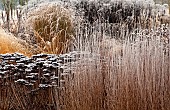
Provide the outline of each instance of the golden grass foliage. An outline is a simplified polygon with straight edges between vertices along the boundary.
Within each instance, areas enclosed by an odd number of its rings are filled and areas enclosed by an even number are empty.
[[[21,44],[21,40],[18,39],[11,34],[7,33],[1,28],[0,29],[0,54],[11,53],[13,53],[18,52],[23,54],[27,56],[30,56],[31,55],[31,51],[30,53],[29,51],[25,46]]]
[[[51,53],[56,54],[65,53],[67,48],[70,46],[69,44],[71,40],[74,33],[74,31],[70,13],[67,9],[60,7],[62,6],[50,5],[44,5],[40,7],[39,8],[32,11],[29,14],[28,24],[30,24],[34,31],[34,33],[36,37],[36,41],[38,45],[42,50],[43,52],[47,53]]]

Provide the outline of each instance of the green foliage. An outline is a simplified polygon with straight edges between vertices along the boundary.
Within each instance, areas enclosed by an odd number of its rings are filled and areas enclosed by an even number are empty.
[[[15,16],[14,11],[16,11],[16,7],[19,5],[23,6],[24,5],[29,1],[27,0],[0,0],[2,6],[1,6],[5,12],[6,13],[2,13],[2,18],[5,25],[5,28],[9,29],[7,30],[10,31],[10,26],[11,28],[10,24],[11,18],[13,21],[13,18],[14,14]],[[18,31],[20,27],[21,10],[20,8],[19,10],[17,10],[18,25]]]
[[[14,9],[17,4],[17,0],[1,0],[2,4],[3,10],[7,10]]]
[[[9,24],[10,18],[10,14],[12,18],[13,11],[15,8],[16,4],[16,0],[1,0],[3,9],[5,11],[5,15],[2,14],[2,17],[3,19],[6,18],[6,21],[3,22],[7,25],[8,31],[10,30],[9,26],[10,28]]]
[[[19,0],[19,4],[23,6],[24,5],[29,2],[27,1],[29,0]]]
[[[1,3],[2,1],[2,4],[1,4],[4,10],[10,9],[14,9],[17,5],[21,5],[22,6],[26,4],[27,2],[28,4],[28,0],[0,0]]]

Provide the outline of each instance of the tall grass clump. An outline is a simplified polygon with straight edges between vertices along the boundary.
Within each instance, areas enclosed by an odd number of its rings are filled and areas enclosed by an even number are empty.
[[[60,106],[61,110],[169,110],[170,98],[170,84],[169,80],[170,76],[170,52],[169,47],[170,45],[169,40],[166,44],[161,40],[162,36],[161,34],[155,33],[159,30],[155,30],[147,34],[145,31],[147,30],[141,30],[137,33],[134,33],[128,37],[122,44],[121,52],[113,52],[116,46],[110,48],[110,45],[115,45],[115,43],[104,42],[100,48],[101,42],[95,43],[95,45],[88,45],[88,42],[84,43],[87,45],[84,45],[87,51],[91,51],[90,53],[86,53],[80,56],[80,60],[72,64],[72,74],[65,78],[65,86],[61,89]],[[130,38],[134,34],[137,38],[133,42]],[[92,42],[96,42],[94,39]]]
[[[31,10],[29,14],[28,15],[28,22],[29,26],[31,26],[34,32],[37,45],[39,46],[44,53],[51,53],[56,54],[65,53],[69,47],[74,34],[74,29],[70,12],[66,9],[60,6],[49,4],[45,5],[42,5],[41,7],[34,9],[36,10]]]

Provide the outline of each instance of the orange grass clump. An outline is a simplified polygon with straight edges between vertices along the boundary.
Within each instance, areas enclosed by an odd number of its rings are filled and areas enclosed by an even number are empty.
[[[18,52],[23,54],[27,56],[30,56],[31,54],[31,52],[24,46],[20,43],[22,41],[18,39],[11,34],[11,35],[7,33],[1,28],[0,29],[0,54],[11,53],[13,53]]]

